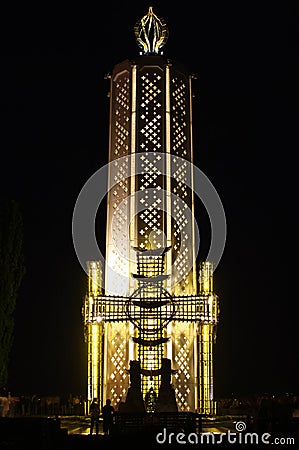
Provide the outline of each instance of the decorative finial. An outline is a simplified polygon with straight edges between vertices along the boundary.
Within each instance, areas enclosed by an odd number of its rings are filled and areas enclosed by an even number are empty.
[[[137,43],[139,47],[141,47],[143,54],[159,54],[160,48],[164,46],[168,38],[168,29],[164,20],[153,13],[153,8],[149,7],[149,12],[140,19],[135,25],[134,30]]]

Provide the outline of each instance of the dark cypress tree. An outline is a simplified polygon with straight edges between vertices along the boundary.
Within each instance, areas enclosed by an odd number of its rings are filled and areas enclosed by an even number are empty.
[[[14,333],[14,316],[19,290],[25,271],[23,251],[23,225],[22,216],[18,202],[14,200],[5,200],[0,203],[0,386],[5,386],[8,381],[8,369]]]

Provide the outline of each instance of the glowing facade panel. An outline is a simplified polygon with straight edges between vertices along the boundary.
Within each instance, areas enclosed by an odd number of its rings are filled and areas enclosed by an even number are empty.
[[[111,270],[106,270],[106,293],[110,293],[122,295],[127,294],[129,288],[127,275],[130,269],[129,264],[130,247],[129,242],[123,234],[123,229],[129,216],[129,211],[130,205],[128,199],[130,192],[130,181],[128,178],[130,167],[127,159],[123,158],[121,164],[117,159],[129,155],[131,150],[131,64],[125,63],[116,68],[111,77],[110,104],[110,137],[109,160],[112,164],[109,174],[108,199],[107,206],[106,259]]]
[[[196,269],[193,251],[195,246],[193,229],[194,225],[193,220],[194,208],[192,195],[192,191],[188,185],[187,180],[191,179],[190,167],[187,162],[182,164],[180,160],[173,159],[172,176],[172,193],[176,196],[172,198],[172,232],[173,252],[172,256],[174,267],[174,277],[180,278],[183,272],[183,279],[178,283],[176,283],[175,293],[179,295],[183,293],[191,295],[196,291]],[[171,140],[171,153],[193,163],[193,153],[191,139],[191,125],[192,121],[190,99],[189,93],[191,90],[191,78],[179,71],[175,71],[172,76],[171,81],[171,130],[170,134]],[[192,272],[185,272],[189,266],[193,267]]]
[[[194,349],[194,338],[196,337],[195,328],[196,327],[194,323],[174,322],[172,329],[173,354],[173,365],[177,371],[173,380],[173,384],[175,389],[178,406],[180,411],[193,411],[196,409],[195,398],[195,382]]]

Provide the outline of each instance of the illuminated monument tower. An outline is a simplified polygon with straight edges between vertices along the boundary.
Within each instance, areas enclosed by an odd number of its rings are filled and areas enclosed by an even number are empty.
[[[166,23],[149,8],[148,12],[135,26],[136,40],[142,51],[135,61],[126,60],[116,65],[110,75],[110,126],[106,245],[106,267],[95,261],[88,261],[89,286],[84,305],[85,336],[88,348],[88,401],[96,397],[102,403],[110,397],[115,405],[126,399],[130,382],[130,361],[140,362],[141,390],[147,411],[154,411],[161,383],[162,362],[171,361],[172,381],[178,410],[211,414],[215,412],[213,389],[213,349],[218,319],[218,299],[213,290],[213,264],[209,262],[196,263],[196,230],[194,218],[192,120],[192,75],[172,61],[163,58],[161,50],[168,38]],[[103,272],[106,285],[102,289]]]

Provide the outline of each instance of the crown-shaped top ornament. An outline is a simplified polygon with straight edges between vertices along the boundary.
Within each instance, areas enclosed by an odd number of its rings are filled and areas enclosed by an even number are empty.
[[[142,50],[142,54],[159,54],[160,50],[165,44],[168,38],[168,29],[164,20],[164,19],[154,14],[152,7],[149,7],[148,13],[141,18],[135,25],[134,29],[136,40],[138,45]]]

